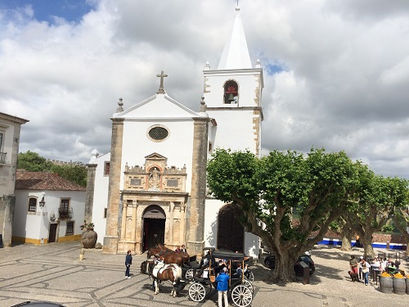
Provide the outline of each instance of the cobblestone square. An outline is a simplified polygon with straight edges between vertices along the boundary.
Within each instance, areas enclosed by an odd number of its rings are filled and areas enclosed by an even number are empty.
[[[133,275],[131,279],[124,279],[124,255],[107,255],[98,250],[86,250],[84,261],[79,261],[80,243],[67,243],[49,244],[41,246],[23,245],[0,249],[0,306],[4,307],[30,300],[59,302],[65,306],[192,306],[216,306],[216,294],[203,303],[198,304],[188,300],[186,288],[177,299],[170,296],[170,283],[162,284],[160,294],[155,296],[151,288],[151,282],[148,276],[139,273],[139,263],[145,259],[145,255],[135,256],[131,271]],[[291,283],[284,286],[268,283],[268,272],[261,264],[253,267],[256,276],[253,306],[377,306],[409,306],[409,295],[386,295],[379,292],[374,284],[367,287],[360,283],[351,283],[347,276],[348,265],[347,260],[349,254],[343,254],[336,248],[321,247],[313,250],[312,254],[317,269],[308,286],[297,283]],[[408,270],[408,263],[403,263],[404,268]],[[359,250],[353,252],[358,254]]]

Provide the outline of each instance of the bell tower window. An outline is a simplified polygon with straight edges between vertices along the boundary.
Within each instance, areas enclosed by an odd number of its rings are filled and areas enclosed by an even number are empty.
[[[235,81],[231,80],[229,80],[225,83],[224,88],[224,103],[227,104],[233,104],[238,102],[238,85]]]

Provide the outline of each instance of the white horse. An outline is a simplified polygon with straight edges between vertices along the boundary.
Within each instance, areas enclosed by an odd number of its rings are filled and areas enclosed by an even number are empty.
[[[156,264],[149,262],[144,262],[141,266],[141,272],[149,274],[153,279],[155,294],[159,294],[159,288],[158,281],[166,281],[168,280],[172,282],[173,288],[171,292],[171,296],[176,297],[178,293],[178,288],[180,281],[182,277],[182,268],[176,264],[165,264],[160,261]]]

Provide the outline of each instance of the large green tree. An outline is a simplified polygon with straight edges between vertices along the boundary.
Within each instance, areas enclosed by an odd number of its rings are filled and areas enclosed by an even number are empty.
[[[36,172],[41,171],[46,171],[56,173],[62,177],[78,184],[85,187],[87,178],[87,170],[85,166],[81,165],[72,164],[66,163],[68,164],[59,165],[55,164],[41,156],[37,153],[29,151],[18,154],[18,168]]]
[[[381,230],[382,228],[390,218],[395,208],[401,208],[407,204],[407,192],[408,184],[407,180],[399,178],[393,178],[376,175],[364,165],[359,165],[359,183],[356,194],[356,201],[349,204],[348,209],[343,216],[353,227],[354,231],[359,235],[364,248],[364,256],[375,256],[372,246],[372,238],[374,233]]]
[[[294,152],[285,152],[273,151],[267,156],[259,159],[249,152],[232,152],[219,149],[208,163],[208,185],[215,197],[225,202],[237,205],[240,209],[241,215],[240,219],[246,230],[259,236],[262,240],[264,245],[276,255],[276,263],[272,278],[277,281],[290,281],[295,279],[293,266],[299,256],[323,238],[328,229],[330,223],[335,219],[345,210],[347,203],[353,192],[356,178],[354,165],[344,152],[326,153],[322,150],[312,150],[306,155]]]

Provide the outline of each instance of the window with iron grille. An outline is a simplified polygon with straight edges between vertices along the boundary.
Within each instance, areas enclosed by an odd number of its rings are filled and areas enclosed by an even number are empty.
[[[28,211],[31,212],[36,212],[37,200],[38,199],[34,197],[30,197],[29,200],[28,207]]]
[[[66,236],[71,235],[75,234],[74,233],[74,222],[72,221],[68,221],[70,222],[67,222],[66,232]]]
[[[61,199],[61,201],[59,209],[59,214],[60,218],[68,218],[69,216],[69,207],[70,199]]]

